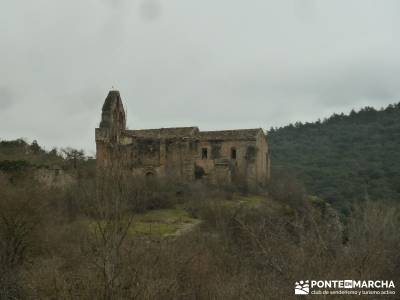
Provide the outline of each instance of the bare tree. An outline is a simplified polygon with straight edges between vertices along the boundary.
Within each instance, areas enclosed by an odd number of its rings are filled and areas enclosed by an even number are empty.
[[[68,147],[61,150],[64,155],[66,159],[72,163],[74,169],[76,169],[79,161],[83,161],[85,158],[85,154],[83,150],[79,150],[71,148]]]
[[[100,274],[102,290],[102,298],[106,300],[119,298],[118,294],[121,289],[120,275],[125,267],[122,261],[124,246],[131,225],[133,220],[133,214],[129,207],[131,185],[135,183],[130,181],[131,177],[122,166],[123,161],[118,159],[112,161],[110,165],[105,168],[99,169],[96,178],[96,190],[89,194],[88,205],[85,210],[87,215],[92,221],[91,231],[88,238],[90,259]]]

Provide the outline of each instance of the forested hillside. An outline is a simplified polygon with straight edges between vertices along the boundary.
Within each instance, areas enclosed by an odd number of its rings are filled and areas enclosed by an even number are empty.
[[[85,156],[84,150],[77,150],[69,147],[61,149],[54,148],[48,152],[40,146],[35,140],[31,143],[29,143],[23,139],[17,139],[8,141],[4,140],[0,140],[0,171],[6,172],[25,171],[29,169],[42,168],[60,167],[64,169],[77,169],[77,165],[86,166],[93,169],[95,163],[94,159]]]
[[[41,148],[37,141],[34,141],[30,144],[22,139],[16,139],[18,140],[4,141],[6,140],[0,141],[0,171],[15,171],[25,169],[32,166],[43,167],[52,165],[57,164],[63,164],[64,161],[57,150],[58,149],[54,149],[48,152]]]
[[[376,200],[400,200],[400,103],[378,110],[370,107],[366,107],[357,112],[353,111],[348,115],[340,114],[335,114],[325,120],[312,123],[296,123],[280,128],[272,128],[268,135],[272,153],[272,173],[278,176],[283,173],[292,174],[304,183],[309,193],[320,196],[345,211],[351,200],[362,200],[367,199]]]

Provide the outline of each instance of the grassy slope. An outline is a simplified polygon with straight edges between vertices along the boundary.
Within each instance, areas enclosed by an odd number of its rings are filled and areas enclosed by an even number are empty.
[[[144,235],[167,236],[174,235],[185,228],[192,225],[197,223],[196,219],[190,217],[190,215],[184,209],[180,208],[175,208],[171,209],[164,209],[154,210],[141,214],[135,216],[134,221],[130,229],[130,233],[137,235]]]
[[[173,237],[188,232],[201,223],[201,219],[192,217],[189,211],[183,206],[178,206],[174,208],[150,210],[146,212],[133,215],[133,220],[129,230],[129,235],[132,237]],[[214,204],[228,211],[242,209],[256,209],[262,205],[266,205],[265,197],[257,196],[238,196],[231,200],[217,199],[212,201]],[[77,222],[86,227],[90,230],[95,230],[96,226],[94,220],[84,219]],[[269,201],[268,205],[272,207],[275,205],[273,201]]]

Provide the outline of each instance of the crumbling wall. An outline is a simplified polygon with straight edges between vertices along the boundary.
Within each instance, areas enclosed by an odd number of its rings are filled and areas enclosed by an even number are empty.
[[[270,175],[270,157],[268,145],[265,134],[260,134],[257,136],[256,143],[256,147],[258,151],[256,155],[256,172],[257,184],[261,185],[265,185],[269,179]]]
[[[226,183],[231,182],[245,184],[248,182],[256,182],[256,171],[257,155],[256,140],[230,140],[226,141],[220,140],[202,140],[199,144],[199,148],[197,152],[196,163],[197,168],[204,171],[203,177],[207,178],[210,182],[217,183],[223,182]],[[207,149],[207,157],[204,157],[204,149]]]
[[[160,164],[160,140],[158,139],[154,139],[140,138],[136,140],[137,160],[139,165],[142,166],[159,166]]]
[[[60,188],[66,188],[75,182],[75,181],[74,177],[67,173],[63,170],[59,168],[54,169],[50,168],[40,168],[34,171],[34,178],[46,187],[49,188],[55,187]]]
[[[97,166],[100,168],[114,166],[123,168],[134,174],[146,176],[164,176],[186,181],[197,179],[204,179],[217,184],[238,183],[243,183],[254,186],[264,184],[269,176],[269,167],[270,169],[268,147],[264,132],[260,129],[229,130],[221,131],[210,131],[202,132],[196,127],[161,128],[157,129],[133,130],[127,130],[124,110],[119,91],[111,91],[108,95],[103,106],[100,127],[96,129]]]
[[[197,147],[197,143],[194,139],[186,138],[169,138],[165,140],[165,159],[164,157],[165,165],[165,172],[167,176],[189,180],[193,180],[195,177],[195,158],[198,146]]]

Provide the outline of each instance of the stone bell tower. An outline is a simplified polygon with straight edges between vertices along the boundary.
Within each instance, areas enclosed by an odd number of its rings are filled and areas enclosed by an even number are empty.
[[[126,128],[126,117],[125,112],[119,91],[115,90],[111,90],[106,98],[102,108],[102,112],[100,126],[95,130],[96,142],[96,157],[98,162],[104,162],[104,165],[107,165],[107,161],[111,159],[110,152],[119,142],[121,135]]]
[[[117,134],[122,131],[126,129],[126,120],[124,108],[122,102],[119,91],[113,90],[109,92],[109,93],[103,105],[102,110],[102,114],[100,126],[101,129],[107,129],[111,131],[116,131]]]

